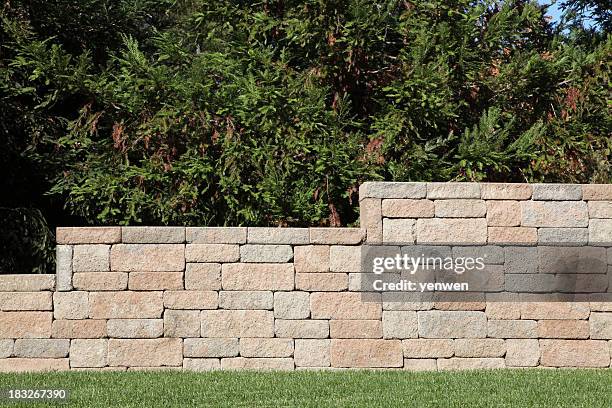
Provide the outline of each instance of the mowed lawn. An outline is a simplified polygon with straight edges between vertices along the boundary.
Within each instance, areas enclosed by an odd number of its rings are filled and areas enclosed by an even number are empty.
[[[0,374],[0,389],[19,388],[65,388],[71,391],[69,403],[61,406],[96,407],[134,407],[245,406],[296,406],[319,407],[325,406],[426,407],[612,407],[612,370],[532,370],[415,373],[395,371],[273,372],[222,372],[192,373],[167,371],[157,372],[79,372],[28,374]],[[56,403],[34,403],[6,404],[6,400],[0,403],[4,406],[56,406]]]

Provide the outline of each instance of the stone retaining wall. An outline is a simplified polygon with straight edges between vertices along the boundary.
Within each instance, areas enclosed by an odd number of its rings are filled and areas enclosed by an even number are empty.
[[[361,291],[361,250],[364,244],[397,243],[412,244],[461,243],[532,246],[538,244],[596,245],[607,251],[608,265],[612,263],[612,185],[546,185],[454,183],[365,183],[360,189],[361,228],[291,228],[109,227],[57,228],[57,275],[0,275],[0,371],[61,370],[112,370],[164,368],[193,370],[234,369],[382,368],[419,370],[521,367],[610,367],[612,348],[612,302],[591,301],[573,302],[480,301],[470,302],[386,302],[379,292],[366,299]],[[612,266],[602,272],[610,280]]]

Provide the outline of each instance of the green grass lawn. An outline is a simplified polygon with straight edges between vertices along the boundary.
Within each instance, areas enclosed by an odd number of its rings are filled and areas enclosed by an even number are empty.
[[[250,406],[308,406],[312,407],[331,406],[363,406],[474,407],[506,406],[529,407],[612,407],[612,370],[501,370],[501,371],[418,373],[391,371],[295,372],[211,372],[207,373],[159,372],[78,372],[31,374],[0,374],[0,389],[19,388],[64,388],[70,390],[69,406],[92,407],[129,407]],[[55,403],[11,403],[10,406],[55,406]]]

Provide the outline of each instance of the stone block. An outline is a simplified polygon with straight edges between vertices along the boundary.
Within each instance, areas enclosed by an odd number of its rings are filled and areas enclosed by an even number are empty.
[[[521,202],[522,210],[522,225],[526,227],[586,227],[588,224],[588,214],[587,203],[580,201],[571,202],[557,201],[525,201]]]
[[[247,235],[247,227],[186,227],[186,239],[187,243],[218,244],[242,244],[246,243]]]
[[[221,359],[221,369],[226,370],[277,370],[286,371],[294,369],[294,362],[292,358],[252,358],[236,357],[234,358],[225,358]]]
[[[511,339],[516,338],[537,338],[537,322],[533,320],[489,320],[487,326],[487,336],[493,338]]]
[[[591,313],[589,321],[590,323],[590,331],[591,339],[605,339],[612,340],[612,313]]]
[[[504,339],[458,339],[454,341],[455,351],[455,357],[474,357],[478,358],[483,357],[503,357],[506,352],[506,345]]]
[[[332,320],[329,322],[330,326],[330,338],[347,339],[353,339],[370,338],[374,339],[383,337],[383,328],[381,320]]]
[[[361,246],[332,246],[330,249],[330,271],[335,272],[361,272]]]
[[[503,358],[462,358],[454,357],[456,358],[444,359],[437,359],[438,370],[449,370],[453,371],[462,370],[476,370],[497,369],[506,368],[505,363]]]
[[[411,219],[395,219],[385,218],[383,221],[383,242],[388,243],[409,244],[413,244],[415,241],[415,220]]]
[[[188,263],[186,266],[184,286],[186,290],[221,290],[221,264],[217,263]]]
[[[240,252],[239,245],[229,244],[187,244],[185,248],[185,258],[187,262],[203,262],[207,263],[224,262],[237,262],[240,258]]]
[[[538,272],[538,248],[532,247],[509,246],[504,248],[505,260],[505,274],[533,274]]]
[[[534,339],[510,339],[506,341],[506,348],[507,348],[505,361],[507,367],[534,367],[538,366],[540,358],[540,349],[538,340]]]
[[[429,218],[434,217],[435,210],[433,201],[425,199],[417,200],[419,199],[384,199],[382,202],[382,216],[389,218]]]
[[[183,272],[167,272],[163,273],[155,272],[129,272],[129,290],[145,290],[149,291],[162,290],[183,290]]]
[[[297,338],[327,338],[329,334],[329,327],[330,323],[328,321],[320,320],[287,320],[275,319],[275,331],[276,337]]]
[[[595,218],[612,219],[612,201],[588,201],[588,212],[591,219]]]
[[[183,370],[187,371],[200,372],[210,371],[215,370],[221,370],[220,360],[216,358],[183,358]]]
[[[362,294],[345,292],[341,293],[322,292],[312,293],[310,298],[311,306],[311,317],[314,319],[380,319],[382,315],[382,304],[380,301],[380,296],[378,302],[368,299],[364,299]]]
[[[121,338],[157,338],[162,336],[164,331],[164,323],[162,319],[109,319],[107,325],[108,337]]]
[[[311,244],[337,245],[356,245],[361,243],[365,237],[365,230],[360,228],[310,228],[309,231]]]
[[[401,339],[414,338],[418,337],[417,311],[384,311],[382,316],[383,334],[383,338],[388,339]]]
[[[488,226],[506,226],[508,227],[519,226],[521,222],[521,207],[518,201],[498,200],[486,201],[487,211],[486,217]]]
[[[55,285],[55,274],[9,274],[5,275],[0,275],[0,292],[27,292],[50,291],[54,289]],[[72,274],[70,269],[70,276]]]
[[[434,202],[435,206],[435,216],[441,218],[476,218],[485,217],[487,210],[487,206],[484,200],[476,199],[448,199],[444,200],[437,200]]]
[[[329,367],[331,363],[330,360],[330,339],[295,339],[295,354],[294,358],[296,367]]]
[[[185,267],[185,245],[181,244],[118,244],[111,247],[111,270],[128,272],[139,271],[149,272],[158,271],[162,272],[183,271]]]
[[[404,370],[411,371],[437,371],[437,363],[435,359],[404,359]]]
[[[0,372],[36,372],[59,371],[69,370],[69,359],[67,358],[60,359],[34,358],[8,358],[6,359],[0,359]]]
[[[247,242],[254,244],[276,244],[299,245],[308,244],[310,241],[308,228],[289,228],[267,227],[249,227],[247,234]]]
[[[0,339],[5,338],[49,338],[51,334],[52,320],[52,312],[40,312],[26,311],[24,312],[0,312]]]
[[[178,291],[165,291],[163,295],[163,301],[165,309],[194,309],[198,310],[209,309],[216,309],[218,306],[218,294],[214,291],[186,291],[180,290]]]
[[[183,352],[182,339],[168,338],[162,338],[158,339],[108,339],[108,365],[113,366],[140,367],[181,366],[182,362]]]
[[[524,183],[480,183],[481,191],[481,198],[487,200],[527,200],[531,198],[532,194],[532,185]]]
[[[240,262],[265,263],[283,263],[291,261],[293,258],[293,248],[289,245],[277,245],[269,244],[265,245],[253,244],[249,244],[240,246]]]
[[[601,245],[612,246],[612,219],[591,219],[589,222],[589,245]]]
[[[58,227],[56,230],[56,242],[59,244],[111,244],[121,242],[121,227]]]
[[[488,242],[492,244],[502,244],[507,245],[511,244],[520,245],[533,245],[537,243],[538,239],[537,230],[536,228],[519,227],[488,227]]]
[[[89,295],[89,317],[95,319],[128,319],[161,318],[163,307],[162,292],[139,292],[123,291],[121,292],[91,292]]]
[[[537,328],[537,337],[542,338],[578,339],[585,339],[589,338],[589,322],[585,320],[539,320]]]
[[[532,200],[546,200],[550,201],[554,200],[559,201],[574,201],[582,199],[582,186],[578,184],[533,184],[533,189]]]
[[[221,291],[219,294],[219,308],[224,309],[249,310],[256,310],[260,309],[265,310],[271,310],[273,307],[273,293],[270,291]]]
[[[418,219],[416,223],[416,239],[418,244],[437,244],[441,243],[454,244],[485,244],[487,241],[487,223],[485,219],[434,219]]]
[[[260,357],[264,358],[283,357],[289,357],[293,356],[294,348],[294,344],[293,339],[289,338],[240,338],[240,355],[243,357]]]
[[[310,315],[310,295],[306,292],[276,292],[274,295],[274,316],[278,319],[307,319]]]
[[[319,273],[315,274],[309,273],[297,273],[295,277],[296,290],[311,291],[344,291],[348,289],[348,283],[349,281],[348,274],[344,273],[339,273]]]
[[[428,338],[480,338],[486,336],[486,316],[484,312],[470,311],[417,311],[418,319],[419,337]]]
[[[104,339],[77,339],[71,341],[70,350],[70,363],[71,367],[102,367],[106,366],[107,360],[108,344],[108,340]]]
[[[328,272],[329,268],[330,250],[329,246],[321,245],[310,245],[306,246],[296,246],[294,249],[294,259],[295,271],[299,273],[310,272]]]
[[[73,271],[72,267],[73,247],[69,245],[56,245],[56,282],[57,280],[56,290],[61,291],[68,291],[72,290],[72,275]],[[12,276],[18,276],[17,274]]]
[[[14,340],[10,339],[0,339],[0,359],[4,359],[13,356]]]
[[[541,365],[547,367],[608,367],[610,364],[610,354],[608,342],[601,340],[540,340],[541,358]]]
[[[535,319],[539,320],[544,319],[550,319],[554,320],[563,319],[588,319],[590,311],[589,304],[584,302],[568,302],[556,301],[546,302],[528,301],[529,297],[524,297],[525,301],[521,302],[521,319]]]
[[[16,357],[39,358],[63,358],[68,356],[70,344],[70,340],[66,339],[16,339],[15,341],[13,355]]]
[[[239,355],[239,339],[235,338],[188,338],[184,340],[184,357],[234,357]]]
[[[366,230],[366,242],[372,244],[381,243],[383,238],[382,213],[381,200],[374,198],[360,198],[360,227]]]
[[[106,320],[97,320],[88,319],[84,320],[54,320],[52,326],[52,332],[51,337],[54,338],[75,339],[83,338],[98,338],[107,337]]]
[[[360,201],[366,198],[424,198],[427,193],[427,184],[422,182],[365,182],[360,185],[359,194]]]
[[[263,263],[257,264],[236,263],[232,264],[222,264],[222,286],[224,290],[292,290],[294,287],[294,270],[292,264],[271,264]]]
[[[147,226],[130,226],[126,227],[122,227],[122,243],[163,243],[167,244],[172,243],[185,243],[185,227],[180,227],[158,226],[153,227]]]
[[[200,312],[196,310],[165,310],[163,319],[164,325],[164,337],[200,337]]]
[[[330,357],[332,367],[372,368],[381,367],[403,367],[403,359],[402,344],[400,340],[359,339],[332,339]]]
[[[402,341],[404,357],[407,358],[446,358],[454,356],[454,340],[448,339],[408,339]]]
[[[612,184],[586,184],[582,185],[583,195],[583,200],[600,200],[612,200]]]
[[[88,317],[88,309],[89,293],[82,291],[75,291],[71,292],[56,292],[53,294],[54,314],[54,319],[84,319]]]
[[[427,183],[427,199],[461,199],[480,198],[481,194],[480,189],[480,185],[477,183],[461,183],[453,182],[455,183],[441,182],[435,182],[431,183]]]
[[[73,286],[75,290],[86,291],[119,291],[127,289],[128,279],[128,274],[121,272],[82,272],[73,274]]]
[[[588,242],[588,228],[538,228],[538,240],[539,244],[552,245],[567,245],[571,246],[575,245],[577,246],[586,245]]]
[[[274,317],[272,311],[254,310],[206,310],[201,313],[201,336],[204,337],[237,338],[248,337],[274,337]],[[281,336],[284,337],[292,337],[290,336]]]
[[[52,310],[52,292],[0,292],[0,310],[5,311],[41,311]]]
[[[110,270],[110,245],[91,245],[77,245],[73,247],[73,257],[72,264],[73,272],[91,272],[106,271]]]

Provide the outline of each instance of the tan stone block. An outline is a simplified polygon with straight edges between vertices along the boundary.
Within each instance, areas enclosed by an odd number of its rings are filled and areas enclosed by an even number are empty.
[[[290,228],[268,227],[249,227],[247,234],[247,243],[266,244],[280,244],[303,245],[309,243],[309,230],[306,228]]]
[[[524,183],[480,183],[482,199],[489,200],[527,200],[531,198],[532,192],[532,185]]]
[[[201,333],[202,337],[218,337],[222,338],[233,337],[274,337],[274,317],[272,311],[254,310],[206,310],[201,313]],[[281,336],[285,338],[291,336]]]
[[[89,298],[90,318],[112,319],[149,318],[160,318],[163,310],[162,292],[136,292],[124,291],[122,292],[91,292]]]
[[[382,322],[379,320],[330,320],[330,338],[349,339],[372,338],[382,338],[383,334],[382,327]]]
[[[55,319],[84,319],[88,317],[88,309],[89,293],[82,291],[74,291],[72,292],[55,292],[53,295],[54,313],[53,314]]]
[[[399,219],[383,218],[383,242],[387,243],[406,244],[413,244],[415,241],[415,220],[411,219]]]
[[[54,320],[52,326],[52,332],[51,337],[56,338],[74,339],[83,338],[99,338],[107,336],[106,325],[106,320],[92,320],[88,319],[86,320]]]
[[[297,273],[295,277],[296,290],[313,291],[344,291],[348,289],[348,280],[349,282],[348,274],[344,273],[339,273],[319,273],[315,274],[307,273]]]
[[[486,336],[486,316],[484,312],[472,311],[417,311],[419,332],[419,337],[428,338],[480,338]]]
[[[580,185],[574,184],[565,184],[543,183],[532,184],[533,190],[532,200],[544,200],[573,201],[582,199],[582,189]]]
[[[13,354],[16,357],[39,358],[60,358],[67,357],[68,355],[70,344],[70,340],[66,339],[15,339]]]
[[[231,263],[233,264],[222,264],[222,286],[224,290],[293,290],[294,286],[294,272],[292,264],[263,264]]]
[[[215,263],[189,263],[186,265],[185,278],[185,290],[217,290],[221,289],[221,264]]]
[[[221,369],[220,360],[216,358],[185,358],[183,361],[183,370],[188,371],[201,372]]]
[[[537,367],[540,359],[540,349],[538,340],[534,339],[508,339],[506,342],[506,348],[507,348],[505,361],[507,367]]]
[[[506,352],[506,345],[504,340],[500,339],[457,339],[455,342],[455,357],[503,357]]]
[[[437,371],[437,363],[435,359],[404,359],[404,370],[413,371]]]
[[[402,341],[403,351],[404,357],[409,358],[433,358],[452,357],[454,354],[454,341],[450,339],[408,339]]]
[[[242,244],[246,243],[247,233],[247,227],[186,227],[186,239],[188,243],[219,244]]]
[[[588,206],[589,218],[599,218],[608,219],[612,218],[612,201],[589,201]]]
[[[447,199],[443,200],[435,200],[434,204],[435,206],[435,216],[442,218],[476,218],[485,217],[487,210],[487,206],[484,200],[476,199]]]
[[[123,338],[156,338],[162,336],[164,328],[163,319],[109,319],[107,325],[108,333],[108,337]]]
[[[612,245],[612,219],[591,219],[589,222],[589,245],[605,245],[609,246]]]
[[[240,245],[240,262],[265,263],[281,263],[290,262],[293,258],[293,248],[289,245],[257,244]]]
[[[550,319],[554,320],[563,319],[586,319],[589,317],[590,309],[588,303],[580,302],[533,302],[525,301],[520,304],[521,308],[521,319]]]
[[[418,337],[418,330],[417,315],[416,311],[384,311],[382,316],[383,332],[383,338],[388,339],[395,339],[393,338],[401,339],[414,338]]]
[[[485,310],[486,306],[486,302],[482,301],[477,301],[455,302],[440,302],[436,301],[434,304],[434,309],[438,310],[453,311],[481,311]]]
[[[47,338],[51,337],[51,321],[53,317],[53,313],[49,312],[0,312],[0,339],[16,339],[20,338],[25,339]]]
[[[69,365],[68,358],[57,359],[55,358],[51,359],[43,358],[9,358],[5,359],[0,359],[0,372],[33,372],[56,371],[69,370]]]
[[[138,271],[158,271],[163,272],[170,271],[183,271],[185,267],[185,245],[181,244],[118,244],[111,247],[111,270],[116,271],[125,271],[129,272]]]
[[[165,291],[163,295],[164,307],[168,309],[194,309],[198,310],[207,309],[216,309],[218,306],[218,294],[214,291],[186,291],[180,290],[178,291]]]
[[[307,319],[310,315],[310,295],[305,292],[276,292],[274,295],[274,316],[278,319]]]
[[[243,357],[293,357],[294,347],[293,339],[289,338],[240,338],[240,355]]]
[[[323,292],[321,293],[312,293],[310,298],[311,304],[311,315],[313,319],[380,319],[382,315],[382,305],[378,296],[378,302],[368,299],[364,299],[362,293],[339,293]]]
[[[108,271],[110,267],[110,245],[77,245],[73,247],[73,254],[72,267],[74,272]]]
[[[418,219],[416,223],[416,239],[418,244],[436,244],[440,243],[457,244],[483,244],[487,242],[487,223],[485,219],[434,219]]]
[[[459,370],[471,370],[494,369],[506,368],[505,363],[503,358],[462,358],[454,357],[456,358],[444,359],[438,359],[437,361],[439,370],[450,370],[454,371]]]
[[[239,339],[235,338],[188,338],[184,340],[184,357],[234,357],[239,355]]]
[[[508,201],[503,200],[499,201],[486,201],[487,211],[487,222],[489,226],[519,226],[521,222],[521,208],[518,201]]]
[[[183,290],[183,272],[166,272],[162,273],[156,272],[129,272],[129,290],[147,290],[151,291],[158,290]]]
[[[359,244],[365,239],[365,230],[360,228],[309,228],[310,238],[310,243],[315,244],[323,244],[340,245],[338,244],[355,245]]]
[[[430,218],[434,216],[434,205],[433,201],[425,199],[417,200],[419,199],[384,199],[382,202],[382,216],[390,218]]]
[[[106,244],[119,243],[121,240],[121,227],[58,227],[56,230],[56,242],[59,244]]]
[[[196,310],[165,310],[164,315],[164,337],[200,337],[200,312]]]
[[[586,184],[582,185],[583,195],[583,200],[612,200],[612,184]]]
[[[361,272],[361,246],[332,246],[330,249],[330,271],[335,272]]]
[[[522,210],[522,225],[526,227],[586,227],[588,224],[588,215],[587,204],[582,201],[525,201],[521,202]]]
[[[108,344],[108,340],[104,339],[77,339],[71,341],[70,350],[70,363],[71,367],[102,367],[106,366],[107,360]]]
[[[330,323],[328,321],[318,320],[287,320],[275,319],[275,331],[276,337],[297,338],[327,338],[329,334],[329,327]]]
[[[310,245],[306,246],[296,246],[294,249],[294,259],[295,271],[299,273],[308,272],[328,272],[329,270],[330,251],[329,246],[321,245]]]
[[[530,320],[488,320],[487,333],[488,337],[497,338],[504,338],[508,339],[513,338],[537,338],[537,325],[536,321]]]
[[[9,339],[0,339],[0,359],[8,358],[9,357],[13,355],[14,341],[15,340]]]
[[[354,339],[331,339],[331,367],[353,367],[357,368],[380,367],[403,367],[403,361],[402,344],[400,340]]]
[[[213,262],[235,262],[240,260],[240,249],[239,245],[225,244],[187,244],[185,248],[185,258],[187,262],[204,262],[208,263]]]
[[[612,313],[591,313],[589,321],[590,323],[590,334],[592,339],[612,339]]]
[[[185,227],[161,226],[149,227],[151,226],[129,226],[125,227],[122,227],[122,243],[185,243]]]
[[[73,245],[56,245],[56,260],[55,289],[58,291],[68,291],[72,290],[73,258]]]
[[[540,340],[541,358],[541,365],[549,367],[608,367],[610,364],[610,355],[608,343],[602,340]]]
[[[427,193],[427,184],[422,182],[365,182],[360,185],[359,192],[359,197],[360,201],[367,197],[384,198],[424,198]]]
[[[173,338],[161,338],[159,339],[108,339],[108,364],[111,366],[142,367],[173,366],[182,366],[182,340]]]
[[[53,290],[55,283],[55,274],[9,274],[5,275],[0,275],[0,292],[31,292],[48,291]]]
[[[5,311],[33,311],[42,310],[40,311],[52,310],[52,296],[51,292],[0,292],[0,310]]]
[[[360,227],[366,230],[366,242],[370,244],[381,243],[383,230],[382,221],[382,215],[381,200],[376,198],[364,198],[360,196]]]
[[[294,360],[297,367],[330,367],[330,339],[295,339],[295,353]]]
[[[73,286],[75,290],[90,291],[118,291],[127,289],[128,278],[128,274],[120,272],[82,272],[73,274]]]
[[[518,293],[486,293],[486,302],[487,300],[485,311],[488,319],[501,320],[516,320],[520,319],[520,310],[521,310]]]
[[[237,357],[233,358],[221,358],[221,368],[224,370],[278,370],[285,371],[294,369],[294,362],[292,358],[252,358]]]
[[[219,294],[219,308],[224,309],[249,310],[255,310],[259,309],[266,310],[271,310],[273,307],[273,293],[270,291],[221,291]]]
[[[534,244],[538,242],[537,228],[517,227],[488,227],[488,242],[492,244]]]
[[[480,186],[478,183],[462,182],[461,183],[455,182],[452,183],[448,182],[435,182],[431,183],[427,183],[427,199],[440,199],[463,198],[480,198]]]
[[[573,339],[585,339],[589,338],[589,322],[585,320],[538,320],[537,333],[539,338],[550,338]]]

